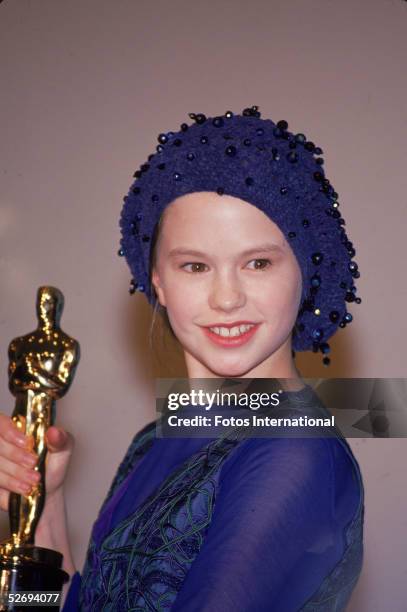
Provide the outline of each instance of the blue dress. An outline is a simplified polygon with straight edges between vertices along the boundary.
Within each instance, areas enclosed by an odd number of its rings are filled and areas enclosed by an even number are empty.
[[[135,435],[119,468],[93,527],[83,571],[73,576],[62,612],[136,611],[209,612],[339,612],[345,609],[361,571],[363,556],[364,488],[359,466],[347,442],[342,436],[311,438],[287,437],[243,439],[233,435],[220,438],[156,438],[154,420]],[[308,407],[322,404],[310,385],[301,390],[282,394],[294,409],[302,412]]]

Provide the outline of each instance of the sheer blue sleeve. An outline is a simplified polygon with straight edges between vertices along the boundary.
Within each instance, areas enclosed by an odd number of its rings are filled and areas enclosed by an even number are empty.
[[[61,612],[77,612],[79,609],[78,604],[79,594],[81,583],[81,574],[77,571],[72,575],[70,586],[65,599],[64,606]]]
[[[199,553],[188,572],[172,608],[172,612],[223,612],[227,610],[266,612],[297,612],[318,587],[342,556],[345,544],[343,530],[357,510],[359,491],[351,461],[336,438],[277,438],[245,440],[223,465],[212,520]]]

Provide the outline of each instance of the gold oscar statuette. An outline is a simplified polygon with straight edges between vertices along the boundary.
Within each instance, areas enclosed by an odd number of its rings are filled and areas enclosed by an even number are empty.
[[[47,429],[55,423],[56,400],[64,396],[72,383],[80,356],[80,344],[61,330],[60,320],[64,304],[64,296],[59,289],[49,286],[43,286],[38,288],[36,305],[38,325],[33,332],[13,339],[8,346],[9,368],[9,389],[16,399],[12,419],[20,431],[33,437],[33,452],[39,457],[35,468],[40,474],[40,480],[26,496],[11,492],[9,499],[10,538],[0,543],[0,611],[20,610],[18,603],[10,603],[10,593],[29,592],[61,592],[63,584],[70,578],[62,568],[63,555],[59,552],[34,545],[35,531],[43,510],[46,496],[45,479],[45,463],[47,452],[45,436]],[[59,610],[59,605],[51,608],[48,603],[47,609]]]

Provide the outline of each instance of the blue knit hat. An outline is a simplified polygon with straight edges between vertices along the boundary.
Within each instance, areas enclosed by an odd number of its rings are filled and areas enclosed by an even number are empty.
[[[151,241],[162,212],[175,198],[188,193],[204,191],[235,196],[256,206],[278,225],[296,256],[302,273],[303,287],[301,304],[293,334],[293,351],[319,350],[325,355],[331,350],[327,341],[339,327],[344,327],[352,321],[352,315],[347,312],[346,302],[362,302],[356,295],[354,280],[360,276],[357,263],[351,260],[356,253],[344,229],[345,222],[338,209],[338,195],[324,174],[322,150],[300,133],[290,133],[285,119],[275,123],[270,119],[262,119],[257,105],[243,110],[240,116],[228,111],[222,116],[208,118],[202,114],[189,113],[193,125],[182,124],[179,132],[159,133],[157,151],[134,174],[135,180],[124,200],[120,221],[122,237],[119,255],[126,257],[132,276],[129,292],[143,291],[153,306],[157,299],[150,278]],[[329,358],[325,356],[323,362],[328,366]]]

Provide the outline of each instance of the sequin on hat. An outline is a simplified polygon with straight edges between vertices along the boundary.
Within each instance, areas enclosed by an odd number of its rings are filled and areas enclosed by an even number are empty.
[[[357,263],[352,260],[355,250],[345,231],[345,222],[339,211],[338,195],[325,175],[321,148],[317,146],[302,133],[294,134],[288,131],[288,121],[282,120],[275,123],[270,119],[262,119],[257,105],[243,110],[240,115],[227,111],[223,116],[207,117],[201,113],[189,113],[192,124],[183,123],[179,132],[159,133],[157,150],[134,174],[135,180],[124,199],[120,222],[122,238],[118,254],[125,257],[132,274],[129,292],[142,291],[153,306],[157,300],[149,276],[151,241],[156,226],[163,211],[175,198],[193,192],[206,191],[235,196],[256,206],[278,225],[296,256],[302,273],[303,287],[300,307],[293,333],[293,353],[306,350],[321,351],[325,356],[329,351],[328,339],[339,329],[352,322],[352,315],[347,312],[347,302],[361,303],[361,298],[355,296],[354,279],[360,277]],[[329,358],[324,356],[323,363],[328,366]]]

